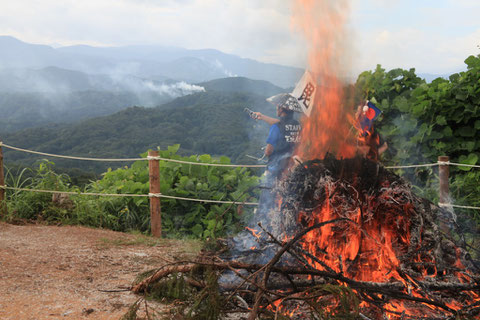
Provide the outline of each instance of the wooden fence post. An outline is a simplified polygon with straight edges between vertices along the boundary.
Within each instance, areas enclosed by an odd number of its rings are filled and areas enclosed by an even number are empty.
[[[447,204],[450,203],[449,194],[449,165],[440,163],[439,166],[439,202],[443,204]],[[449,161],[449,157],[447,156],[439,156],[438,159],[439,162],[447,162]]]
[[[5,201],[6,200],[5,193],[5,189],[1,188],[0,189],[0,216],[5,215],[6,215],[7,211],[7,209]],[[3,157],[3,153],[1,145],[0,146],[0,186],[5,186],[4,174]]]
[[[149,197],[150,203],[151,229],[151,232],[154,237],[161,237],[162,230],[161,223],[161,210],[160,197]],[[149,187],[150,193],[156,194],[160,193],[160,185],[159,164],[159,160],[153,159],[149,159]],[[150,150],[148,153],[148,157],[158,157],[158,151],[154,151]]]

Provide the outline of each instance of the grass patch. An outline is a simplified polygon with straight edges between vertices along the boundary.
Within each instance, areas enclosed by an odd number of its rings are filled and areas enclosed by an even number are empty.
[[[160,246],[164,243],[163,239],[158,239],[150,237],[143,235],[135,235],[134,237],[122,238],[114,238],[116,239],[108,238],[99,238],[100,247],[105,247],[110,248],[108,247],[131,246],[150,246],[148,247]]]
[[[193,239],[177,240],[172,239],[156,238],[139,233],[135,232],[130,234],[123,238],[99,238],[99,247],[104,248],[130,246],[164,247],[170,248],[176,252],[197,254],[202,248],[204,246],[202,241]]]

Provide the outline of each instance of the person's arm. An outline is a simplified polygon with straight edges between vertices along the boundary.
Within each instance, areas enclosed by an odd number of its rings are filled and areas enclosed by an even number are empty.
[[[274,149],[273,145],[269,144],[267,144],[267,145],[264,152],[265,156],[269,157],[272,153],[273,153]]]
[[[270,125],[272,125],[280,122],[280,120],[278,119],[267,116],[259,112],[254,112],[254,113],[257,117],[257,119],[264,121]]]
[[[378,155],[380,155],[384,153],[388,148],[388,145],[386,141],[378,148]]]

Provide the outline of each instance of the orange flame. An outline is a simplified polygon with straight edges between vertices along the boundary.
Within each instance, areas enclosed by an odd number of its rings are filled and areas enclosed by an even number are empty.
[[[315,103],[310,117],[302,119],[302,143],[298,146],[297,154],[303,159],[323,158],[326,152],[334,153],[339,157],[349,157],[354,155],[356,148],[346,142],[350,130],[350,126],[343,108],[343,84],[337,76],[346,65],[345,53],[346,41],[346,20],[349,9],[347,0],[325,0],[321,1],[309,0],[295,0],[293,23],[304,34],[309,46],[308,62],[310,71],[316,77],[319,84],[316,94]]]
[[[349,11],[349,0],[294,0],[292,23],[295,28],[303,33],[308,44],[308,68],[317,80],[318,88],[315,93],[315,103],[310,116],[302,119],[302,139],[295,152],[302,160],[323,159],[327,152],[334,154],[338,158],[352,158],[358,150],[356,144],[349,140],[353,122],[353,110],[346,110],[348,106],[345,102],[344,85],[339,77],[349,66],[347,55],[347,19]],[[408,218],[408,211],[413,209],[407,205],[404,209],[405,215],[394,213],[381,213],[381,218],[363,221],[361,209],[348,214],[348,218],[355,223],[347,223],[342,227],[327,225],[320,229],[315,229],[305,235],[302,244],[305,250],[312,254],[336,272],[343,272],[346,276],[355,280],[380,282],[401,281],[408,289],[408,294],[417,297],[424,297],[417,289],[416,280],[410,277],[403,277],[399,274],[400,264],[396,251],[400,247],[406,247],[410,242],[410,222]],[[340,217],[335,208],[332,208],[330,202],[326,201],[322,208],[308,214],[308,226]],[[387,319],[397,319],[396,314],[414,315],[419,310],[411,310],[402,302],[393,301],[384,305]],[[419,255],[418,262],[432,262],[431,268],[420,271],[423,276],[436,276],[435,261],[427,261]],[[317,262],[309,259],[312,266],[321,270],[327,268]],[[466,283],[469,279],[465,274],[457,273],[459,280]],[[453,302],[447,305],[457,311],[461,306],[457,303]],[[465,269],[458,258],[456,268]],[[424,304],[426,310],[439,308]],[[472,293],[472,299],[480,299],[477,294]],[[363,302],[359,307],[368,307],[369,303]],[[299,213],[299,222],[306,214]],[[325,190],[327,199],[329,198],[329,190]],[[352,137],[356,143],[356,137]]]
[[[244,228],[247,229],[249,232],[250,230],[250,233],[258,239],[260,239],[262,231],[258,232],[257,230],[247,227]]]

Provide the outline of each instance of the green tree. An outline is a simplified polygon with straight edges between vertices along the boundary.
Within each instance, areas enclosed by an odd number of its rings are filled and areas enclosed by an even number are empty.
[[[468,70],[453,75],[448,79],[438,78],[428,84],[414,74],[414,69],[407,70],[395,69],[387,72],[379,66],[373,71],[362,72],[356,83],[356,99],[369,99],[378,104],[383,113],[376,124],[388,142],[390,147],[385,159],[389,164],[407,164],[437,161],[438,156],[445,155],[450,156],[450,161],[474,165],[478,163],[480,152],[480,141],[476,139],[480,130],[480,56],[470,56],[465,61]],[[480,206],[480,170],[463,167],[451,167],[452,176],[451,189],[456,203]],[[432,200],[436,201],[436,182],[435,171],[431,169],[416,169],[416,182],[421,186],[424,193],[430,195]],[[457,211],[474,218],[480,224],[480,214],[476,211]]]

